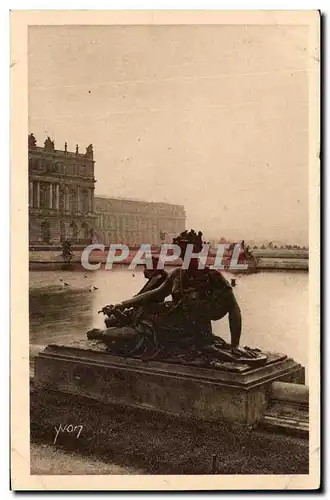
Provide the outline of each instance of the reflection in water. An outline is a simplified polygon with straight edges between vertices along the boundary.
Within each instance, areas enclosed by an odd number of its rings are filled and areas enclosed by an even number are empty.
[[[58,271],[30,271],[30,343],[42,345],[53,342],[61,342],[85,337],[86,331],[93,327],[103,327],[104,316],[96,314],[105,304],[116,303],[137,293],[145,282],[143,272],[134,270],[134,274],[126,268],[119,267],[114,270],[84,273],[79,271],[74,272]],[[293,357],[306,367],[308,363],[308,273],[299,273],[277,272],[275,273],[261,273],[236,277],[237,284],[234,291],[242,310],[243,322],[242,345],[258,346],[262,349],[283,352]],[[214,332],[229,341],[229,332],[228,321],[226,318],[213,324]],[[67,282],[68,286],[61,285],[60,278]],[[97,286],[98,290],[90,292],[92,286]]]

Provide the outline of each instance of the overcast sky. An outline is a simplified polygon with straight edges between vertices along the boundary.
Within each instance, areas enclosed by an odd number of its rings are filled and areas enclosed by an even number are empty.
[[[260,241],[269,240],[300,244],[308,244],[308,93],[307,28],[288,26],[233,26],[99,26],[33,27],[29,31],[29,128],[41,146],[48,134],[55,140],[55,148],[63,149],[65,140],[72,151],[78,143],[82,153],[91,142],[94,146],[95,158],[96,194],[130,197],[185,205],[187,225],[203,232],[207,238],[224,236],[229,238]]]

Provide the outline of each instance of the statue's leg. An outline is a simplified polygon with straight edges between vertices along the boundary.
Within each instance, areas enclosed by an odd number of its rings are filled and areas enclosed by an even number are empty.
[[[98,329],[94,329],[87,332],[87,338],[90,340],[100,340],[108,344],[119,340],[122,341],[128,341],[138,336],[137,332],[131,327],[110,327],[104,330]]]

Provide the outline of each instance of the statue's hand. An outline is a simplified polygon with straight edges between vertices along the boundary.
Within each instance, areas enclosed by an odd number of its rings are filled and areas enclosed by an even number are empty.
[[[123,311],[126,307],[121,303],[117,303],[119,304],[114,304],[116,305],[112,306],[114,310],[115,309],[119,311]]]

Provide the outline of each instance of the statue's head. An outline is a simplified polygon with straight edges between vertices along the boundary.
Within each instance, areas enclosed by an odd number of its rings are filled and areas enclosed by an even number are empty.
[[[185,253],[188,245],[193,245],[193,253],[197,253],[201,251],[203,247],[202,232],[200,231],[197,233],[192,229],[189,231],[186,230],[181,233],[175,238],[173,239],[173,243],[179,246],[181,250],[181,258],[184,258]]]

